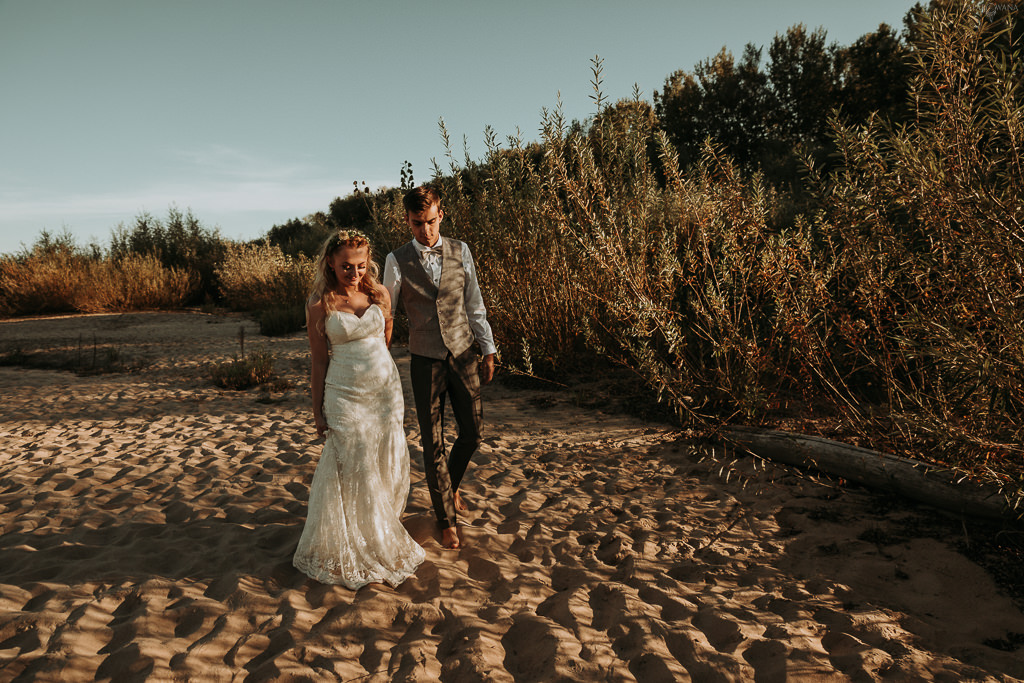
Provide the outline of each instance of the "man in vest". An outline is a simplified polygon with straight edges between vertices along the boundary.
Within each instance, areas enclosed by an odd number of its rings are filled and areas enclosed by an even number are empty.
[[[481,442],[482,409],[480,386],[490,381],[494,375],[496,349],[483,302],[471,253],[466,243],[450,238],[442,238],[439,229],[444,216],[439,195],[430,186],[420,186],[404,195],[406,218],[414,239],[387,255],[382,282],[390,291],[395,308],[401,302],[409,321],[410,374],[421,437],[427,484],[445,548],[460,548],[456,513],[466,509],[457,490],[471,458]],[[446,457],[443,435],[444,402],[447,395],[459,430],[458,437]],[[484,360],[479,364],[474,343],[478,346]]]

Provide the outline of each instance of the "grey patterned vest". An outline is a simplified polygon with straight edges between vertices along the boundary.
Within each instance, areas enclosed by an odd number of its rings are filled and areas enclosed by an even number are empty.
[[[462,258],[462,242],[446,237],[442,241],[442,268],[439,286],[435,286],[421,264],[418,253],[411,241],[393,251],[402,276],[399,297],[409,319],[409,349],[412,354],[443,360],[448,353],[457,356],[466,351],[475,341],[465,309],[464,290],[466,274]]]

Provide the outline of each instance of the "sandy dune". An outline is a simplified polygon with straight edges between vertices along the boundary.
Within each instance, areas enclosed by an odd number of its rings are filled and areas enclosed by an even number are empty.
[[[312,430],[305,388],[305,337],[266,340],[241,319],[178,312],[0,322],[0,350],[12,344],[56,349],[111,344],[144,367],[131,373],[79,377],[67,372],[0,367],[0,681],[170,681],[174,680],[445,681],[1001,681],[1024,680],[1024,614],[984,570],[957,550],[966,528],[932,511],[858,489],[843,489],[740,459],[731,472],[709,462],[668,427],[578,407],[572,394],[487,387],[485,409],[489,437],[467,475],[466,549],[442,550],[431,519],[411,404],[406,417],[414,476],[405,522],[429,558],[398,590],[376,584],[354,592],[309,581],[290,566],[320,445]],[[207,381],[207,364],[237,353],[239,325],[248,326],[247,345],[265,344],[294,388],[279,394],[221,391]],[[408,353],[396,348],[396,358],[407,384]]]

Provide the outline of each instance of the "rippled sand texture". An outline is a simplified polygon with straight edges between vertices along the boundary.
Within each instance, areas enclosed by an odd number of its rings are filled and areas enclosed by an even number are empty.
[[[133,373],[81,377],[65,372],[0,367],[0,681],[282,680],[345,681],[747,681],[868,680],[1007,681],[1024,679],[1024,653],[1014,635],[1024,633],[1024,616],[981,569],[925,529],[937,513],[855,489],[839,489],[778,470],[754,470],[741,460],[738,480],[703,462],[668,427],[577,407],[574,395],[488,387],[484,403],[489,436],[466,477],[465,549],[455,552],[441,549],[429,511],[408,384],[408,354],[395,349],[406,386],[413,483],[405,524],[429,556],[415,576],[395,590],[376,584],[354,592],[309,581],[290,566],[320,445],[314,438],[306,394],[305,337],[260,341],[252,325],[238,319],[180,313],[0,322],[0,341],[59,348],[93,336],[135,355],[145,368]],[[239,325],[248,325],[247,343],[270,346],[294,389],[260,403],[260,392],[226,392],[209,385],[204,365],[237,352]]]

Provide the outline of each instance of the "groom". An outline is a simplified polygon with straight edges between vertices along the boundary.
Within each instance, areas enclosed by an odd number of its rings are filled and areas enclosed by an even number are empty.
[[[407,222],[414,239],[390,253],[386,258],[383,281],[396,308],[399,300],[408,315],[411,381],[421,436],[427,483],[445,547],[455,549],[461,546],[457,524],[457,511],[466,510],[457,489],[471,459],[481,440],[482,409],[480,387],[490,381],[494,375],[496,349],[480,291],[473,260],[467,244],[450,238],[442,238],[438,230],[444,217],[439,195],[428,185],[409,190],[403,200]],[[443,435],[444,401],[448,396],[458,428],[458,437],[446,457]],[[475,342],[483,355],[482,366],[478,361]]]

